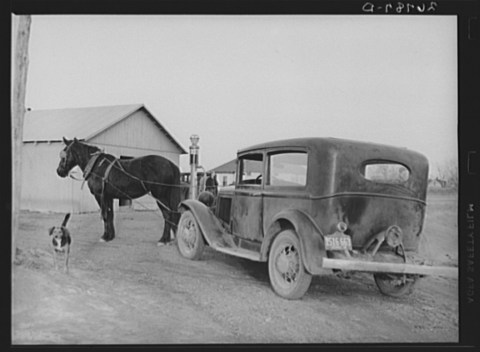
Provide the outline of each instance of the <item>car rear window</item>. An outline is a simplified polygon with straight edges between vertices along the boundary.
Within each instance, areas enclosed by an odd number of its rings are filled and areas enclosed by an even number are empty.
[[[283,186],[287,187],[292,186],[306,186],[307,170],[307,153],[294,151],[296,152],[285,152],[273,154],[269,156],[269,177],[268,184],[272,186]]]
[[[380,162],[376,161],[364,164],[362,175],[368,180],[383,183],[387,183],[398,184],[406,182],[410,178],[410,173],[409,169],[405,166],[401,164],[392,162]]]

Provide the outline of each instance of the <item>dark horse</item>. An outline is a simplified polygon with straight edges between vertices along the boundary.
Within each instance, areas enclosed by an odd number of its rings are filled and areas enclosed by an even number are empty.
[[[62,178],[66,177],[72,168],[78,165],[82,170],[90,191],[94,196],[101,209],[101,213],[104,223],[104,233],[100,240],[109,241],[114,240],[115,234],[113,222],[113,199],[127,198],[134,199],[149,193],[155,198],[164,218],[165,222],[163,234],[158,244],[164,244],[170,241],[170,229],[176,230],[179,219],[177,209],[183,194],[180,183],[180,172],[178,167],[172,162],[167,159],[157,155],[149,155],[132,159],[120,160],[110,154],[103,153],[99,148],[79,141],[75,138],[71,140],[63,139],[66,146],[60,153],[60,162],[56,172]]]

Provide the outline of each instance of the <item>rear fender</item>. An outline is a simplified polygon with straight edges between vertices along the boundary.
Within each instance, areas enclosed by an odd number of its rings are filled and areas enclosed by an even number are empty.
[[[326,270],[322,268],[323,259],[326,255],[324,244],[323,235],[320,229],[309,215],[301,211],[290,209],[281,212],[274,217],[266,233],[261,249],[261,260],[267,260],[269,251],[272,243],[277,234],[286,229],[293,229],[299,238],[300,243],[300,247],[305,269],[312,274],[321,274]]]
[[[187,199],[189,200],[182,201],[179,206],[179,211],[183,213],[185,210],[189,210],[193,215],[197,223],[204,238],[210,247],[215,239],[225,234],[225,232],[219,221],[215,216],[211,210],[203,203],[197,200],[191,199]]]

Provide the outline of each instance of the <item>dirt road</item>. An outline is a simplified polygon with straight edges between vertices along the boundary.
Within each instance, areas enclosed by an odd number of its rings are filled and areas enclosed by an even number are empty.
[[[383,296],[376,287],[371,275],[359,274],[347,279],[330,274],[314,278],[308,293],[299,301],[289,301],[276,296],[270,288],[266,264],[228,256],[207,248],[201,261],[190,261],[181,257],[174,245],[161,247],[156,246],[163,225],[158,212],[120,212],[116,214],[117,238],[108,244],[98,242],[103,227],[98,214],[73,214],[69,224],[74,239],[69,274],[53,270],[47,228],[61,223],[64,214],[45,214],[24,212],[21,217],[20,231],[17,236],[18,257],[13,273],[12,342],[16,344],[139,344],[272,343],[361,343],[458,342],[458,280],[428,277],[420,281],[412,295],[398,300]],[[422,245],[422,253],[437,264],[457,266],[456,195],[430,195],[425,232],[426,241]]]

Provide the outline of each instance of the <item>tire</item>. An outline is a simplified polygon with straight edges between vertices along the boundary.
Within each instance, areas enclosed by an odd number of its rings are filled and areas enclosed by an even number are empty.
[[[417,277],[410,275],[400,274],[396,274],[378,273],[374,274],[374,278],[375,282],[381,293],[387,296],[398,298],[411,294],[418,279]]]
[[[268,260],[268,269],[271,286],[275,293],[284,298],[289,299],[299,299],[305,294],[309,287],[312,279],[312,275],[306,272],[303,264],[303,260],[300,248],[300,243],[296,234],[291,230],[286,230],[279,233],[275,238],[271,247]]]
[[[197,222],[191,211],[187,210],[188,211],[183,212],[179,221],[177,236],[177,247],[181,255],[186,258],[193,260],[199,260],[203,252],[205,245],[205,243]]]

